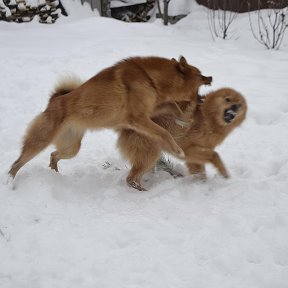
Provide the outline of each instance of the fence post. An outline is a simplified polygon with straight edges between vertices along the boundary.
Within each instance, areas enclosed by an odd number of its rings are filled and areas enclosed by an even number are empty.
[[[111,17],[111,11],[110,0],[102,0],[102,10],[101,8],[102,12],[102,16],[109,17]]]

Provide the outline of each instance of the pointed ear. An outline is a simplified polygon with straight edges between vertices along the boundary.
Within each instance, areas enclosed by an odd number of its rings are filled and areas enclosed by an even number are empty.
[[[184,56],[180,55],[179,59],[179,63],[183,64],[187,64],[187,62]]]
[[[184,56],[180,56],[179,61],[179,68],[181,72],[185,72],[186,71],[188,66],[189,66]]]
[[[176,59],[174,58],[172,58],[171,61],[175,63],[178,63]]]

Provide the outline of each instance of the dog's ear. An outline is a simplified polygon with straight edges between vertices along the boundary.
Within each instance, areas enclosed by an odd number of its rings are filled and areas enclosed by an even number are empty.
[[[179,61],[179,68],[181,72],[185,73],[187,70],[187,69],[189,66],[184,56],[180,56]]]
[[[172,58],[171,61],[175,63],[178,63],[176,59],[174,58]]]

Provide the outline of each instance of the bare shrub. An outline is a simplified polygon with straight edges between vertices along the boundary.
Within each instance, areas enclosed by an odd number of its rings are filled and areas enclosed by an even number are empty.
[[[285,31],[288,26],[288,7],[283,7],[285,6],[283,0],[273,1],[268,1],[268,9],[263,10],[263,4],[261,0],[258,0],[258,11],[253,13],[254,12],[249,12],[249,18],[251,30],[254,37],[257,41],[263,45],[268,49],[273,49],[277,50],[280,48],[282,41],[284,37]],[[252,18],[252,13],[257,15],[257,22],[258,23],[254,24]]]
[[[168,25],[169,20],[169,16],[168,12],[169,4],[171,0],[161,0],[163,3],[163,14],[161,10],[160,0],[156,0],[157,5],[159,14],[160,16],[163,20],[164,25]]]
[[[238,12],[232,11],[232,4],[230,0],[208,0],[208,19],[209,27],[213,40],[216,38],[228,39],[232,37],[233,33],[231,29],[231,25],[238,15]],[[241,10],[241,6],[244,1],[240,1],[238,0],[237,4],[233,3],[233,7],[235,10],[235,5],[238,6],[236,10],[239,11]],[[221,9],[218,8],[221,7]]]

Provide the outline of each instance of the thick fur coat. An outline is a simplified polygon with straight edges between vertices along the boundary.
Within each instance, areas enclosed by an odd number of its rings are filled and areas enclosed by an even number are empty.
[[[230,133],[243,122],[246,116],[247,106],[245,99],[239,92],[229,88],[223,88],[206,95],[203,102],[198,104],[195,111],[191,106],[186,103],[178,103],[185,113],[184,118],[179,121],[174,115],[168,114],[153,118],[153,121],[170,132],[177,143],[183,150],[185,154],[185,160],[190,173],[205,178],[205,164],[209,163],[215,166],[221,175],[227,179],[228,173],[218,153],[214,150],[217,145],[221,144],[228,135]],[[132,167],[127,179],[127,184],[139,190],[145,190],[141,185],[141,179],[143,175],[154,167],[160,156],[162,150],[166,150],[160,143],[129,129],[122,129],[119,136],[118,145],[122,153],[131,163]]]
[[[25,135],[21,154],[11,167],[9,174],[14,178],[19,169],[50,144],[55,144],[57,149],[51,155],[50,167],[58,172],[57,162],[61,159],[68,159],[74,157],[80,149],[82,137],[87,129],[111,128],[116,130],[129,129],[154,140],[171,153],[181,158],[185,157],[184,153],[168,131],[151,120],[151,118],[165,112],[165,105],[170,106],[177,101],[188,101],[196,107],[196,102],[199,86],[211,83],[212,77],[204,77],[197,68],[189,65],[184,57],[180,58],[179,62],[174,59],[169,59],[157,57],[132,57],[119,62],[114,65],[103,70],[92,78],[81,85],[73,81],[62,81],[56,88],[44,112],[37,116],[30,125]]]

